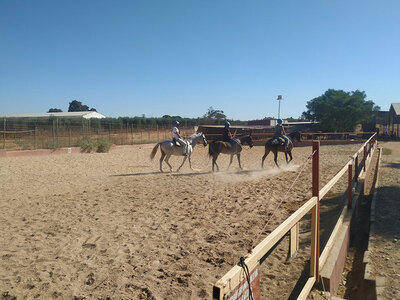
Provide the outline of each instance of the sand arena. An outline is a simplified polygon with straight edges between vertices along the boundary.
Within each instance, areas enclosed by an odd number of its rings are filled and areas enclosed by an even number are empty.
[[[241,155],[243,171],[238,172],[236,158],[229,172],[211,173],[211,162],[204,147],[197,145],[191,160],[197,172],[191,172],[187,162],[180,173],[159,173],[159,151],[153,162],[148,158],[154,144],[115,149],[109,153],[81,154],[4,158],[0,159],[0,256],[0,292],[4,295],[22,298],[129,299],[210,299],[213,284],[230,269],[255,241],[271,213],[294,180],[311,152],[311,147],[298,147],[293,150],[294,161],[285,167],[284,156],[281,152],[277,161],[283,166],[280,170],[274,167],[272,153],[267,157],[265,170],[260,170],[263,147],[245,147]],[[303,270],[308,256],[306,224],[301,230],[299,258],[287,264],[285,242],[262,264],[261,282],[263,299],[288,298]],[[311,168],[309,163],[266,230],[271,231],[311,196]],[[362,144],[340,146],[321,146],[321,188],[344,165]],[[218,159],[221,170],[225,170],[230,158],[222,154]],[[172,157],[170,161],[175,170],[182,158]]]

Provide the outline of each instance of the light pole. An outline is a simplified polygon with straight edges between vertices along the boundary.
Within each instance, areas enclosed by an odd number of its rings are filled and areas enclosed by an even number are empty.
[[[280,119],[280,102],[282,99],[282,95],[278,95],[277,100],[279,101],[278,112],[278,119]]]

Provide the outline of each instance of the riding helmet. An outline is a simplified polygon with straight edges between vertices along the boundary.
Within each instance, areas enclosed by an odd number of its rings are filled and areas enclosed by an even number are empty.
[[[226,126],[230,126],[230,122],[227,121],[223,124]]]
[[[277,123],[280,124],[282,123],[282,119],[277,119]]]
[[[180,124],[177,120],[173,121],[172,125],[173,124],[174,125],[179,125]]]

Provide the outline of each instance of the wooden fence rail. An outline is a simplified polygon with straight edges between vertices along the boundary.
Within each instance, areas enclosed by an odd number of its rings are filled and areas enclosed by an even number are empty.
[[[252,293],[254,299],[259,299],[260,295],[260,288],[255,285],[259,284],[259,280],[253,280],[255,276],[247,278],[244,270],[243,265],[247,265],[250,274],[259,274],[258,269],[261,262],[285,235],[290,231],[289,253],[293,253],[297,250],[298,240],[298,225],[300,220],[310,211],[312,211],[311,230],[310,276],[297,299],[305,299],[314,285],[319,279],[319,271],[325,262],[328,256],[330,248],[336,236],[340,224],[343,220],[343,211],[321,255],[319,249],[319,203],[328,192],[339,180],[348,171],[348,201],[344,211],[351,208],[353,194],[352,196],[353,187],[357,182],[359,177],[363,175],[374,151],[377,149],[377,136],[375,132],[332,179],[321,189],[319,189],[319,141],[313,142],[312,180],[313,178],[312,197],[273,231],[261,242],[245,257],[244,264],[236,265],[214,284],[213,289],[213,299],[249,299],[250,293]],[[358,168],[358,155],[363,152],[362,163],[363,167],[359,173]],[[352,172],[353,168],[355,173],[353,178]]]

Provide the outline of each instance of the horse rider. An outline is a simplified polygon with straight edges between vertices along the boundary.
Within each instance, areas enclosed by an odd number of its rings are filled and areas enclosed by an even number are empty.
[[[280,137],[284,139],[285,143],[285,150],[287,150],[289,142],[289,139],[286,135],[285,131],[282,124],[282,119],[278,119],[277,122],[278,123],[275,127],[275,134],[274,136],[275,138]]]
[[[180,123],[176,120],[172,122],[173,126],[172,131],[173,141],[175,145],[177,145],[177,141],[183,148],[183,154],[186,155],[187,155],[187,144],[183,139],[182,134],[181,136],[179,128]]]
[[[237,145],[238,144],[236,140],[233,137],[232,139],[232,135],[230,131],[230,122],[226,121],[224,125],[225,125],[222,134],[222,140],[225,142],[229,142],[233,147]]]

